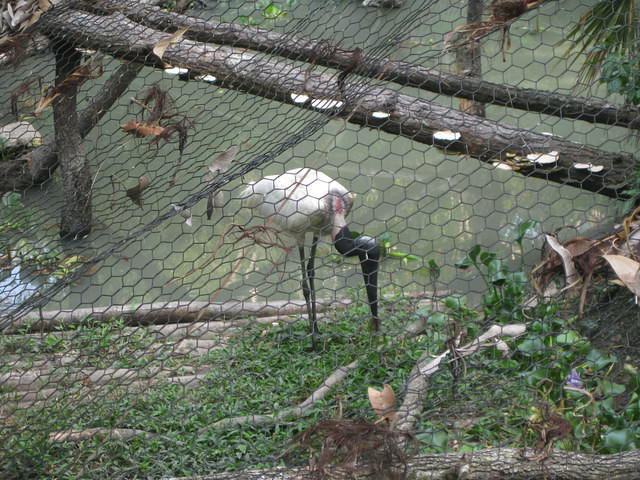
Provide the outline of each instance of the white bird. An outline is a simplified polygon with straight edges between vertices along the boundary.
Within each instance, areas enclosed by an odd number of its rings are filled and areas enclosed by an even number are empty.
[[[371,326],[376,332],[379,328],[377,280],[381,251],[374,238],[364,235],[354,237],[349,229],[345,218],[352,208],[353,197],[343,185],[321,172],[308,168],[292,169],[280,175],[272,175],[251,183],[242,191],[243,204],[256,209],[266,218],[269,225],[294,237],[298,246],[302,272],[302,288],[308,311],[313,344],[315,349],[317,333],[316,300],[314,283],[315,271],[314,263],[319,235],[330,234],[335,247],[340,254],[350,257],[357,255],[360,259],[371,315]],[[305,237],[308,232],[314,233],[308,262],[305,266]]]

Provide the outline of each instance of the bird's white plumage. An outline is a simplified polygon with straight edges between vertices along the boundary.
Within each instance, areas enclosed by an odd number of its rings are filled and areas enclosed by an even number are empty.
[[[249,207],[257,209],[275,228],[302,238],[306,232],[313,232],[319,234],[330,234],[332,227],[341,226],[335,224],[336,218],[343,218],[348,214],[352,204],[352,196],[342,184],[323,173],[309,168],[297,168],[281,174],[268,176],[256,182],[251,183],[242,191],[243,204]],[[339,215],[332,215],[327,205],[331,194],[334,198],[337,193],[344,203],[344,212]]]

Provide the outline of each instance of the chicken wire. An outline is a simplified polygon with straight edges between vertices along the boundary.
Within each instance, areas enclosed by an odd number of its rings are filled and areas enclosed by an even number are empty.
[[[357,261],[344,260],[333,252],[330,238],[321,240],[315,267],[322,348],[311,352],[295,237],[265,227],[270,221],[242,203],[241,192],[251,181],[303,167],[316,169],[341,182],[355,197],[348,220],[352,230],[382,239],[394,253],[411,255],[403,259],[387,258],[380,265],[381,325],[386,337],[398,338],[408,324],[440,325],[447,298],[463,293],[472,307],[480,303],[488,287],[478,272],[455,267],[476,245],[504,260],[510,269],[531,269],[539,260],[543,233],[571,226],[570,236],[596,236],[595,229],[608,230],[619,213],[621,200],[501,166],[481,157],[424,143],[409,125],[399,125],[400,136],[381,127],[392,115],[360,126],[343,115],[344,101],[315,105],[291,95],[288,102],[276,101],[267,87],[247,93],[228,79],[187,79],[185,73],[146,65],[82,141],[91,169],[92,232],[86,237],[61,242],[57,232],[63,201],[61,173],[43,183],[3,195],[0,289],[2,438],[10,453],[0,463],[5,478],[157,478],[301,463],[305,456],[287,457],[294,435],[323,418],[375,419],[362,384],[359,395],[331,392],[297,421],[283,415],[256,425],[245,416],[273,414],[294,407],[327,382],[330,372],[365,369],[371,386],[393,385],[400,400],[410,394],[409,371],[423,350],[439,354],[469,318],[451,316],[453,323],[399,360],[397,343],[370,344],[380,364],[352,365],[358,359],[339,354],[340,343],[369,339],[367,302]],[[454,69],[455,53],[442,47],[444,36],[466,21],[466,2],[407,2],[398,9],[370,9],[353,2],[299,2],[216,2],[187,12],[191,16],[277,32],[281,42],[303,37],[376,58],[397,60],[444,71]],[[522,369],[504,365],[500,375],[479,360],[459,360],[459,371],[443,368],[438,388],[429,388],[413,434],[418,451],[458,451],[467,439],[483,444],[478,412],[494,412],[490,420],[505,427],[503,438],[483,441],[498,447],[518,446],[529,415],[508,424],[499,415],[514,408],[509,384],[499,375],[525,376]],[[577,68],[565,54],[564,31],[582,5],[550,2],[513,21],[503,50],[500,30],[483,40],[482,77],[488,81],[557,94],[575,94]],[[54,137],[52,108],[32,116],[42,85],[54,85],[55,61],[45,46],[14,67],[3,65],[2,124],[25,120],[37,133],[29,149]],[[488,119],[540,133],[549,132],[608,152],[635,151],[626,129],[487,104]],[[253,369],[265,348],[287,353],[292,343],[308,350],[308,364],[323,364],[317,375],[300,372],[299,386],[288,402],[277,395],[277,382],[267,383],[275,400],[244,385],[283,372]],[[460,99],[363,75],[358,65],[346,76],[349,96],[357,102],[368,90],[384,86],[434,104],[456,108]],[[166,126],[182,119],[186,143],[180,152],[180,129],[165,138],[127,131],[126,124],[148,120],[150,91],[166,92]],[[101,66],[80,86],[78,110],[82,112],[115,72],[120,76],[130,59],[113,58],[108,52],[83,54]],[[605,318],[636,317],[636,307],[626,295],[612,298],[605,293],[592,302]],[[264,58],[280,62],[283,84],[295,68],[338,75],[329,67],[282,59],[274,48]],[[620,342],[632,356],[638,352],[630,339],[602,332],[594,342]],[[226,151],[232,158],[228,170],[209,169]],[[541,356],[524,358],[531,370],[545,365]],[[236,381],[241,401],[215,408],[234,395]],[[520,246],[517,241],[520,226],[531,219]],[[605,100],[605,89],[595,86],[588,93]],[[275,448],[263,449],[258,442],[272,436]],[[476,320],[483,332],[495,318]],[[19,96],[14,87],[35,78]],[[238,341],[245,336],[255,342],[253,350]],[[500,396],[484,396],[483,392],[504,390]],[[225,357],[236,369],[219,363]],[[616,301],[616,313],[605,312]]]

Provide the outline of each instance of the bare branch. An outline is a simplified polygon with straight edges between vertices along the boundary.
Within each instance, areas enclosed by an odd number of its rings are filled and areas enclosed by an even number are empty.
[[[250,415],[228,418],[220,420],[199,430],[201,432],[211,429],[223,429],[239,425],[247,425],[256,426],[270,424],[288,418],[297,418],[305,415],[316,403],[324,398],[331,390],[336,385],[346,378],[360,364],[357,360],[347,365],[339,367],[328,377],[323,382],[313,393],[297,406],[285,409],[273,414],[257,415]]]
[[[398,410],[398,420],[395,428],[403,432],[411,432],[416,420],[421,412],[425,394],[427,393],[429,378],[438,371],[443,361],[452,352],[448,349],[433,359],[427,351],[418,359],[408,379],[404,401]],[[494,325],[481,335],[457,351],[457,357],[463,357],[468,356],[484,348],[496,346],[494,340],[500,337],[509,337],[514,338],[523,334],[526,330],[526,326],[522,324],[504,325],[505,326]]]
[[[108,440],[111,439],[119,440],[130,439],[137,436],[142,435],[149,437],[153,435],[153,434],[142,430],[121,428],[106,428],[99,427],[81,430],[69,430],[53,432],[49,435],[49,441],[56,443],[74,442],[78,442],[91,439],[97,437]]]

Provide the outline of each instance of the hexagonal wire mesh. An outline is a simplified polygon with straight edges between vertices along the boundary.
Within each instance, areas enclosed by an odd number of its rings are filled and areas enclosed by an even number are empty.
[[[588,425],[578,411],[596,387],[607,402],[614,398],[601,381],[620,386],[627,400],[632,390],[606,376],[619,363],[594,347],[621,341],[630,355],[638,355],[627,339],[591,338],[570,323],[573,302],[563,317],[554,316],[559,303],[545,310],[521,309],[529,293],[526,278],[513,272],[529,271],[538,261],[544,233],[571,226],[571,236],[587,236],[620,213],[619,195],[594,171],[576,176],[520,158],[510,152],[538,153],[530,139],[575,145],[572,160],[595,149],[610,163],[607,152],[633,151],[627,128],[575,120],[563,112],[486,104],[486,117],[459,116],[455,85],[443,75],[441,93],[402,70],[410,66],[430,78],[456,69],[455,27],[467,23],[467,2],[408,2],[398,9],[366,9],[356,2],[298,0],[289,2],[212,2],[187,14],[212,22],[174,35],[162,60],[184,70],[164,68],[149,50],[184,23],[161,23],[159,9],[120,2],[54,8],[40,19],[33,35],[40,43],[14,68],[2,66],[3,96],[4,162],[24,161],[2,179],[27,178],[2,197],[0,297],[2,408],[3,478],[156,478],[306,462],[296,434],[325,418],[371,426],[377,417],[367,400],[366,387],[390,384],[398,397],[401,430],[411,431],[418,453],[519,446],[540,440],[543,421],[563,415],[573,421],[574,436],[560,445],[568,450],[612,453],[617,437],[606,440],[605,426],[627,433],[614,414]],[[481,39],[482,80],[559,96],[575,94],[578,70],[565,53],[565,31],[581,2],[543,3]],[[58,239],[66,182],[54,154],[54,113],[36,102],[55,98],[54,79],[57,67],[49,43],[97,49],[82,55],[77,109],[90,178],[91,233],[71,241]],[[362,256],[342,257],[331,244],[346,220],[354,236],[343,235],[355,253],[364,231],[390,252],[379,264],[381,332],[367,333],[371,313],[359,266]],[[319,329],[316,348],[312,350],[297,247],[309,248],[312,226],[321,234],[314,267]],[[520,339],[505,337],[508,352],[461,349],[495,323],[527,325]],[[9,146],[16,119],[37,132],[27,145]],[[246,186],[270,174],[284,183],[246,199]],[[584,377],[583,394],[563,391],[563,380],[574,368]],[[463,142],[436,140],[434,132],[450,125],[464,128]],[[281,174],[299,168],[317,169],[340,183],[319,185],[313,170],[293,179]],[[201,31],[219,32],[221,45],[198,50],[209,38]],[[365,462],[372,440],[360,436],[359,462]],[[326,445],[339,463],[354,454]],[[91,116],[91,107],[104,95],[113,100]],[[328,81],[332,98],[312,97]],[[342,55],[342,76],[327,59]],[[457,352],[440,365],[432,360],[445,351]],[[627,301],[616,316],[637,315]],[[232,37],[225,21],[249,35]],[[594,308],[605,311],[609,297],[599,297]],[[589,92],[595,99],[606,93],[595,85]],[[37,166],[53,176],[34,175]],[[75,33],[85,27],[95,38]],[[621,449],[635,446],[630,435]]]

